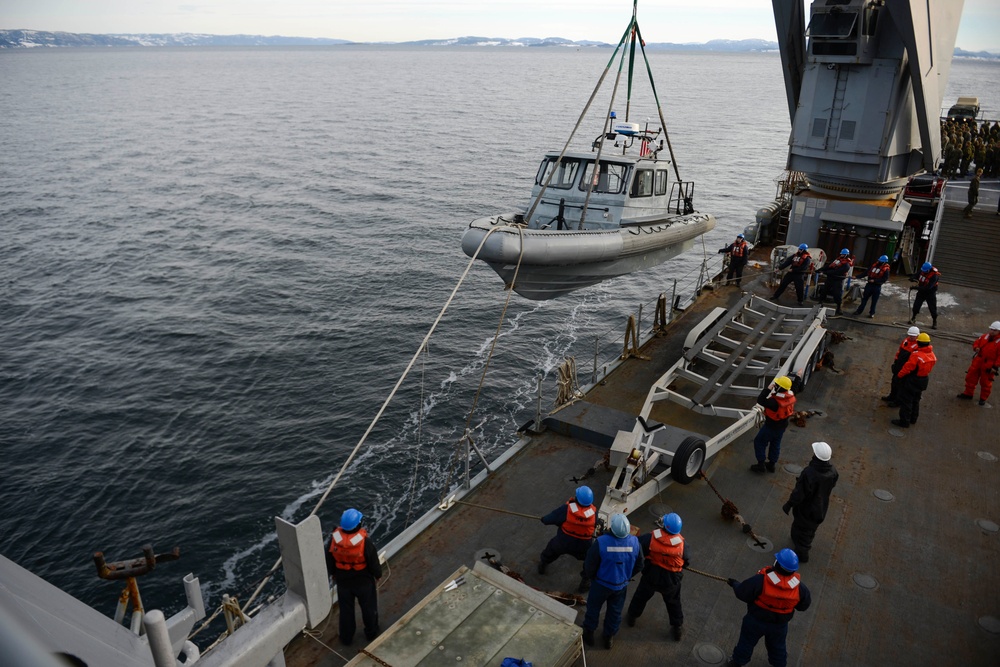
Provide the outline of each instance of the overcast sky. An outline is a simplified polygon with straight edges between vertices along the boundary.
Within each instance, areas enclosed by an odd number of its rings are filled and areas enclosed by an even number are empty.
[[[388,41],[392,42],[472,36],[501,37],[556,37],[617,43],[627,22],[632,4],[630,0],[217,0],[179,2],[167,0],[1,0],[0,5],[0,28],[89,33],[167,33],[244,34],[334,38],[362,42]],[[714,39],[776,38],[770,0],[641,0],[638,16],[647,42],[704,42]],[[1000,0],[967,0],[956,46],[969,50],[987,50],[1000,53]]]

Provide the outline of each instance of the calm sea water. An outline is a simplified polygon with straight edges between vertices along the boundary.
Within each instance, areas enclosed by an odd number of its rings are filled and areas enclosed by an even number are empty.
[[[525,203],[541,152],[561,147],[609,58],[606,50],[337,48],[57,50],[0,53],[0,377],[0,553],[110,614],[119,588],[96,577],[90,555],[101,549],[111,561],[137,556],[146,542],[162,552],[180,546],[182,562],[165,564],[140,581],[146,605],[176,612],[183,600],[180,578],[189,571],[200,576],[210,608],[227,592],[244,597],[277,556],[272,516],[303,519],[354,447],[406,365],[467,263],[458,242],[469,220]],[[500,280],[482,264],[474,268],[437,335],[319,516],[330,527],[346,506],[361,508],[382,544],[442,495],[504,301]],[[655,54],[651,63],[681,174],[697,182],[696,205],[719,219],[705,246],[712,254],[772,199],[784,164],[789,124],[777,54]],[[620,342],[624,318],[700,266],[701,248],[666,265],[541,304],[513,298],[472,427],[474,440],[492,454],[513,443],[515,427],[533,417],[538,375],[552,400],[554,367],[567,355],[577,355],[585,382],[598,338],[605,360]],[[1000,111],[1000,67],[986,62],[955,62],[945,104],[959,95],[978,94],[987,113]],[[648,95],[632,102],[632,118],[657,117]],[[601,131],[592,124],[579,135],[584,146]],[[603,116],[609,101],[602,96],[592,115]],[[625,92],[613,106],[622,116]]]

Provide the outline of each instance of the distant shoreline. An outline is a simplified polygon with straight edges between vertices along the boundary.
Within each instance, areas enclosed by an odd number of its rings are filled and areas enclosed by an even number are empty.
[[[214,35],[187,33],[159,34],[94,34],[17,29],[13,30],[0,30],[0,49],[67,48],[102,48],[212,46],[369,46],[444,47],[451,46],[490,47],[503,46],[527,48],[549,47],[556,48],[614,48],[613,44],[585,40],[577,41],[554,37],[544,38],[523,37],[514,39],[471,36],[445,39],[398,42],[357,42],[339,39],[252,35]],[[703,43],[646,43],[646,49],[697,52],[720,52],[739,53],[778,51],[778,42],[759,39],[713,40]],[[1000,54],[983,51],[973,52],[955,48],[954,57],[979,58],[989,60],[1000,60]]]

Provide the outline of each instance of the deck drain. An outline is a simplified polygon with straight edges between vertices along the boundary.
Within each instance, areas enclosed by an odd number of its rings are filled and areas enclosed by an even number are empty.
[[[877,489],[873,491],[873,495],[880,500],[887,502],[890,502],[894,500],[894,495],[890,492],[886,490],[881,489]]]
[[[981,451],[977,453],[978,457],[984,460],[989,462],[993,462],[997,461],[997,457],[989,452]]]
[[[714,644],[706,643],[700,643],[695,645],[693,652],[700,664],[715,665],[720,665],[727,661],[728,657],[725,651],[720,647]]]
[[[983,629],[992,634],[1000,634],[1000,619],[993,616],[983,616],[978,619],[978,623]]]
[[[900,428],[889,428],[888,431],[889,434],[895,437],[899,437],[900,438],[905,436],[905,431]]]
[[[993,533],[1000,531],[1000,526],[994,522],[987,519],[977,519],[976,523],[979,527],[988,532]]]
[[[501,554],[498,550],[490,548],[485,548],[476,552],[474,557],[475,561],[489,561],[494,558],[498,562],[502,562]]]
[[[864,589],[871,590],[878,588],[878,583],[876,579],[870,575],[857,573],[852,576],[855,584]]]
[[[649,512],[655,519],[659,519],[665,515],[673,512],[672,506],[661,503],[654,503],[649,508]]]
[[[747,539],[746,543],[748,547],[755,551],[764,553],[765,552],[769,552],[773,550],[773,542],[767,538],[759,535],[757,539],[751,537]]]
[[[804,467],[794,464],[787,464],[782,467],[785,471],[793,475],[799,475],[802,471]]]

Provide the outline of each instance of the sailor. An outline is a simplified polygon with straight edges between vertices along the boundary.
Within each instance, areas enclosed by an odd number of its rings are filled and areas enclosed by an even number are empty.
[[[866,283],[863,289],[861,303],[854,313],[855,316],[861,315],[870,298],[871,302],[869,314],[869,318],[874,318],[875,314],[876,306],[880,296],[882,287],[888,280],[890,276],[890,266],[888,262],[888,256],[883,254],[869,267],[866,277]]]
[[[650,533],[639,536],[638,540],[646,561],[641,578],[627,610],[626,621],[629,626],[634,626],[636,621],[642,614],[647,603],[656,593],[660,594],[666,606],[672,636],[675,641],[680,641],[683,635],[683,616],[680,598],[681,585],[683,576],[682,569],[690,563],[685,541],[680,532],[682,528],[682,520],[675,512],[662,516],[662,528],[657,528]]]
[[[982,335],[973,342],[974,354],[965,379],[965,391],[957,396],[961,399],[972,400],[974,397],[976,385],[980,385],[980,394],[979,405],[984,406],[991,393],[992,385],[1000,367],[1000,321],[996,321],[991,324],[988,332]]]
[[[744,269],[748,260],[749,250],[749,246],[743,233],[739,233],[733,243],[717,251],[721,254],[725,254],[729,255],[729,266],[726,278],[727,283],[733,280],[735,275],[735,286],[740,287]]]
[[[754,440],[754,449],[757,463],[749,467],[752,471],[760,473],[776,471],[776,464],[779,458],[781,442],[788,425],[789,418],[794,413],[796,400],[794,394],[791,390],[792,382],[788,376],[780,376],[761,391],[756,403],[764,407],[765,420]]]
[[[908,360],[912,352],[917,349],[917,337],[920,333],[919,327],[911,326],[907,331],[907,335],[901,342],[897,350],[891,369],[892,374],[889,394],[881,397],[881,401],[886,401],[890,407],[898,407],[900,378],[898,376],[899,371]]]
[[[382,570],[375,545],[361,526],[363,515],[356,509],[351,508],[343,512],[339,526],[332,533],[327,552],[327,563],[329,574],[335,578],[339,610],[339,631],[341,643],[348,646],[352,644],[356,626],[354,605],[356,600],[360,606],[365,636],[370,642],[380,634],[376,581],[382,577]]]
[[[755,575],[741,582],[730,577],[727,582],[734,590],[736,597],[747,604],[747,612],[743,618],[739,640],[726,667],[732,667],[749,664],[754,649],[762,636],[765,641],[769,664],[775,667],[786,667],[787,661],[786,641],[788,624],[796,611],[806,611],[811,603],[811,595],[797,573],[799,560],[795,552],[786,548],[778,552],[773,566],[763,568]]]
[[[825,303],[827,296],[832,299],[836,307],[835,315],[842,315],[842,302],[844,282],[852,270],[854,262],[849,249],[845,248],[840,251],[840,256],[819,270],[827,275],[825,287],[820,303]]]
[[[919,415],[919,403],[923,392],[928,386],[928,377],[937,360],[932,347],[929,335],[921,332],[917,337],[917,349],[912,352],[909,358],[897,375],[900,379],[899,394],[899,418],[892,420],[892,424],[906,428],[916,423]]]
[[[560,526],[555,535],[548,543],[541,553],[537,570],[539,574],[545,575],[547,566],[562,555],[569,554],[581,561],[585,559],[593,541],[597,512],[593,504],[594,494],[589,486],[581,486],[576,489],[575,496],[540,519],[543,524]],[[588,590],[590,583],[589,579],[582,570],[579,591],[584,592]]]
[[[800,563],[808,563],[810,550],[817,529],[824,520],[828,509],[830,496],[839,478],[838,472],[830,461],[832,454],[832,447],[827,442],[814,442],[812,446],[813,456],[807,467],[803,469],[798,477],[794,488],[782,509],[786,516],[791,510],[793,517],[790,535]]]
[[[976,171],[974,176],[970,182],[967,195],[968,199],[968,203],[963,212],[963,216],[966,218],[971,218],[973,209],[978,202],[980,189],[980,182],[983,172],[983,168],[978,168]]]
[[[798,251],[779,264],[779,270],[791,267],[781,281],[777,290],[772,296],[771,300],[777,300],[785,290],[790,283],[794,283],[797,298],[798,306],[804,306],[804,280],[812,264],[811,256],[808,252],[808,247],[805,243],[798,245]]]
[[[588,594],[587,609],[583,622],[583,642],[589,646],[594,646],[594,635],[602,607],[607,604],[603,628],[604,645],[608,649],[612,648],[614,637],[620,629],[621,615],[627,593],[627,586],[631,578],[642,571],[644,560],[638,539],[631,533],[631,526],[624,514],[616,513],[609,520],[610,531],[597,538],[588,551],[584,566],[585,575],[594,581]]]
[[[912,316],[908,323],[913,325],[925,300],[932,317],[932,329],[936,329],[937,312],[936,301],[936,294],[941,273],[929,262],[925,262],[918,273],[910,278],[911,282],[917,282],[916,286],[911,286],[909,290],[916,290],[917,293],[912,308]]]

